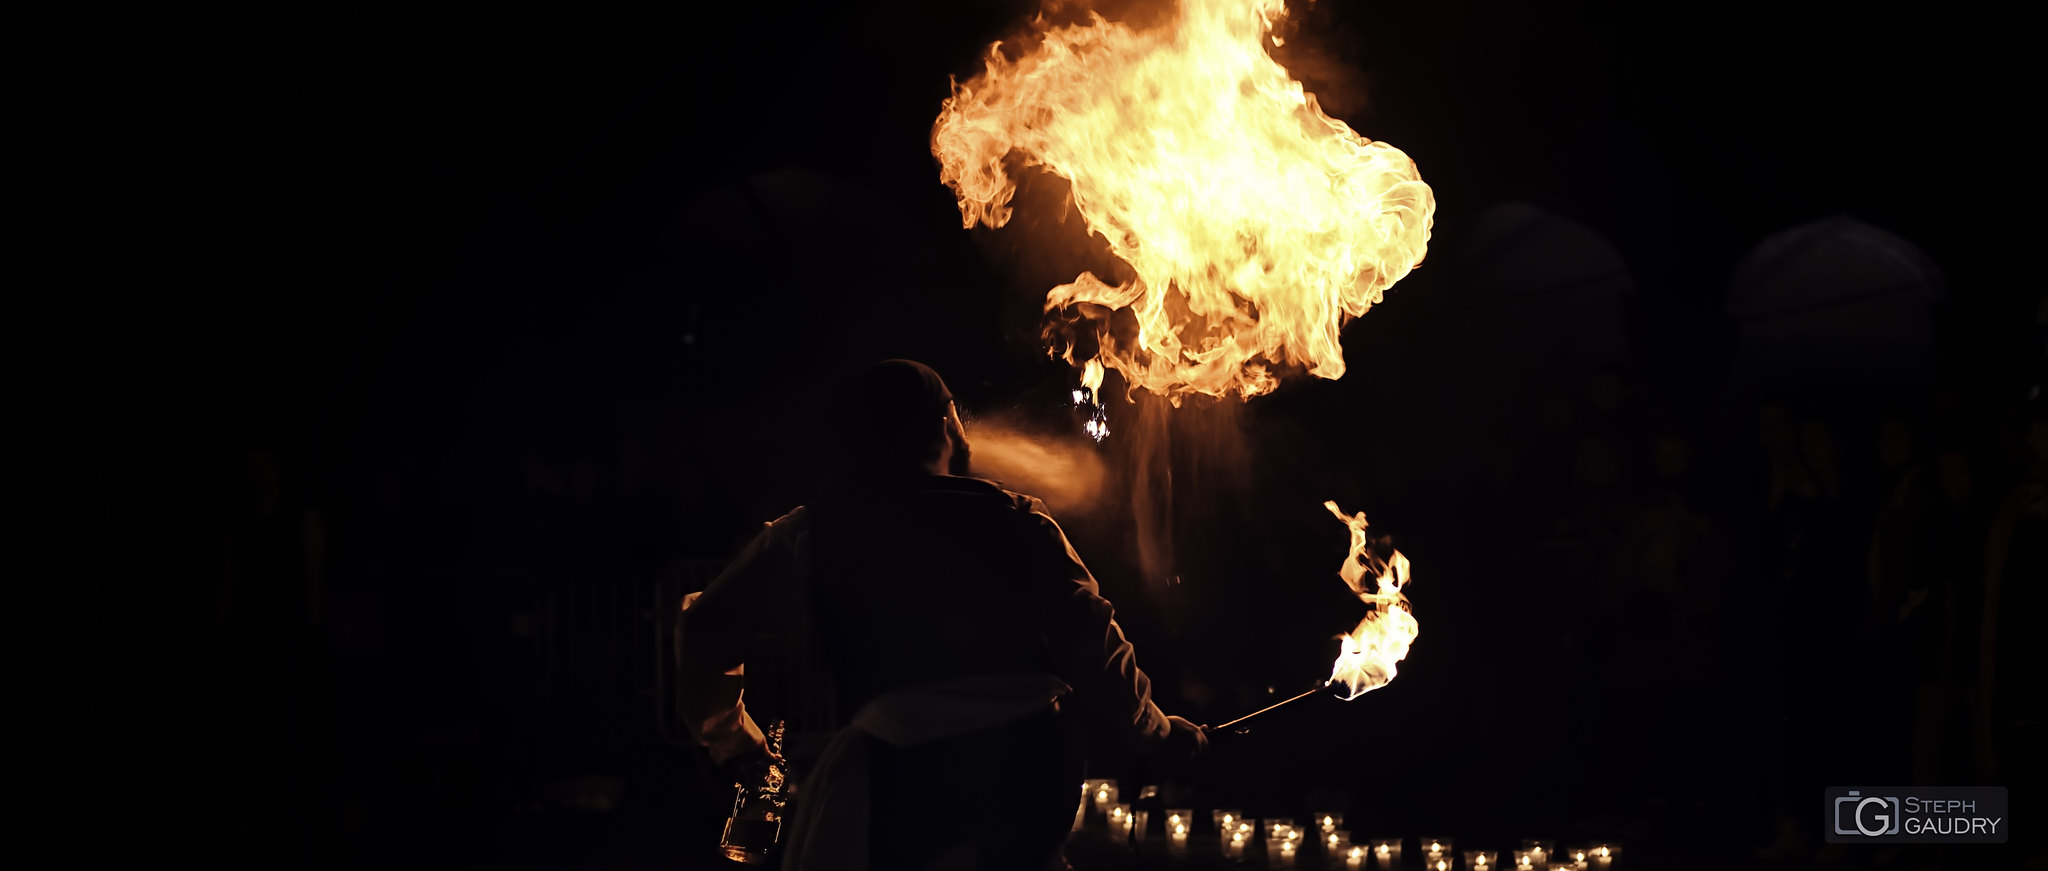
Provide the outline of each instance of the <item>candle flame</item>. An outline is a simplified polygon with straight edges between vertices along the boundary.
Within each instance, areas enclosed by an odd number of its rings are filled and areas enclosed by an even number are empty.
[[[1372,553],[1365,514],[1346,515],[1333,500],[1324,502],[1325,507],[1352,530],[1349,553],[1339,575],[1353,591],[1372,608],[1353,631],[1341,637],[1342,645],[1329,682],[1345,686],[1347,701],[1389,683],[1397,674],[1396,664],[1405,657],[1420,628],[1409,610],[1403,589],[1409,578],[1409,561],[1397,551],[1384,561]],[[1368,588],[1367,575],[1371,572],[1373,585]]]
[[[1091,12],[1084,23],[1043,29],[1013,60],[997,42],[978,76],[953,86],[931,133],[941,178],[956,194],[964,226],[1002,227],[1009,219],[1017,183],[1005,161],[1012,155],[1069,181],[1071,204],[1133,276],[1115,285],[1087,272],[1047,293],[1046,310],[1071,312],[1094,327],[1097,351],[1078,361],[1072,344],[1054,352],[1099,380],[1089,362],[1120,372],[1128,384],[1178,401],[1187,394],[1257,396],[1276,388],[1275,366],[1336,380],[1346,371],[1338,336],[1344,321],[1361,316],[1424,258],[1436,205],[1409,156],[1334,119],[1268,53],[1265,41],[1284,8],[1283,0],[1181,0],[1173,22],[1141,31]],[[1110,329],[1115,312],[1128,312],[1136,330]]]

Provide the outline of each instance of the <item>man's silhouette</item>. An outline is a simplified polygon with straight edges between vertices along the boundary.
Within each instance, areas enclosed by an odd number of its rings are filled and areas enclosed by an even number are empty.
[[[824,688],[837,732],[798,787],[796,821],[785,829],[785,868],[964,868],[1033,871],[1064,867],[1060,850],[1073,821],[1082,773],[1073,738],[1077,707],[1106,722],[1138,754],[1189,759],[1207,746],[1199,726],[1163,713],[1096,583],[1041,502],[967,475],[970,446],[944,381],[924,364],[891,359],[862,372],[840,393],[834,477],[824,497],[767,525],[727,570],[684,607],[684,717],[718,763],[741,776],[768,763],[760,732],[740,698],[743,665],[765,637],[786,663],[812,663],[785,668],[789,680]]]

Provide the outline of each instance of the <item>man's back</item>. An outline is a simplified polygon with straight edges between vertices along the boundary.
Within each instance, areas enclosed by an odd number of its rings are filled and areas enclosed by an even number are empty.
[[[1065,549],[1045,534],[1049,519],[1033,512],[1034,503],[979,479],[935,476],[904,487],[821,504],[810,511],[813,610],[843,711],[849,713],[888,691],[922,683],[991,674],[1044,673],[1065,676],[1068,663],[1052,652],[1060,642],[1059,619],[1080,588],[1061,564]]]

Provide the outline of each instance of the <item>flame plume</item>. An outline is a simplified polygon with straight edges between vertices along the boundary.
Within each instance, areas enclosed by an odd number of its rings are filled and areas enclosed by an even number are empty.
[[[933,129],[932,147],[968,227],[1005,225],[1017,185],[1004,161],[1012,154],[1070,181],[1072,204],[1136,277],[1119,285],[1086,272],[1047,293],[1046,310],[1070,309],[1093,323],[1099,349],[1091,359],[1076,361],[1070,344],[1063,353],[1076,366],[1094,363],[1120,372],[1127,383],[1178,402],[1188,394],[1256,396],[1274,390],[1279,366],[1334,380],[1346,371],[1338,336],[1343,323],[1362,314],[1423,259],[1436,206],[1407,155],[1330,118],[1267,52],[1265,42],[1283,7],[1280,0],[1182,0],[1173,23],[1141,32],[1091,13],[1086,23],[1049,29],[1014,61],[995,43],[979,76],[954,86]],[[1110,330],[1111,314],[1128,310],[1137,328]]]
[[[1396,664],[1405,658],[1419,630],[1402,590],[1409,578],[1409,561],[1397,551],[1384,561],[1371,552],[1365,513],[1346,515],[1333,500],[1324,502],[1325,507],[1351,529],[1350,551],[1339,575],[1359,597],[1373,607],[1353,631],[1342,637],[1342,649],[1333,667],[1330,684],[1344,686],[1347,701],[1386,684],[1396,676]],[[1368,572],[1374,584],[1367,588]]]

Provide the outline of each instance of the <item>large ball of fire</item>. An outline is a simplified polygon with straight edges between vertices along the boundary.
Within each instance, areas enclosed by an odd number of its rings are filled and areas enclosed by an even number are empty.
[[[1183,0],[1172,23],[1141,31],[1094,16],[1082,24],[1047,29],[1014,60],[992,45],[982,74],[954,85],[932,132],[943,181],[954,189],[966,225],[1003,226],[1017,185],[1006,162],[1013,155],[1070,181],[1072,204],[1137,277],[1115,286],[1087,272],[1048,293],[1047,309],[1069,308],[1094,323],[1100,364],[1123,374],[1127,384],[1177,401],[1188,394],[1256,396],[1276,387],[1275,366],[1300,367],[1319,377],[1337,379],[1346,370],[1338,338],[1341,324],[1362,314],[1423,259],[1433,220],[1434,196],[1406,155],[1327,116],[1265,49],[1272,24],[1284,11],[1280,0]],[[1108,326],[1116,310],[1128,310],[1136,325]]]

